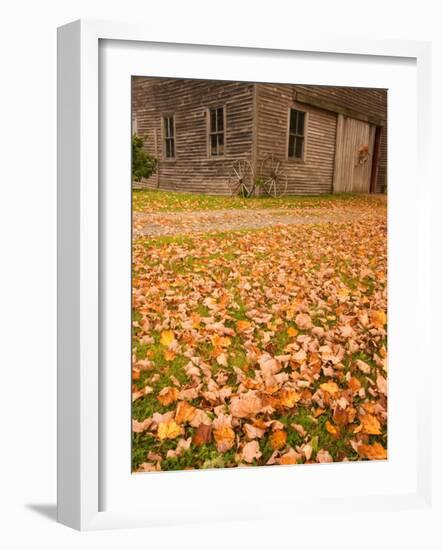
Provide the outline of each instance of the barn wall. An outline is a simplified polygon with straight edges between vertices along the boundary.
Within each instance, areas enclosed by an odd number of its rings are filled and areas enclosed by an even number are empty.
[[[333,112],[315,107],[306,103],[298,103],[294,101],[297,92],[378,119],[382,119],[384,125],[381,136],[378,176],[375,191],[379,192],[383,190],[387,182],[387,90],[345,87],[310,86],[286,84],[257,84],[258,155],[257,169],[263,157],[269,153],[273,153],[279,157],[287,159],[287,110],[292,106],[308,112],[307,141],[304,163],[286,159],[282,166],[288,175],[288,194],[311,194],[330,193],[333,189],[333,165],[335,160],[336,116]]]
[[[159,158],[159,173],[143,183],[146,187],[211,194],[224,194],[228,192],[227,183],[229,169],[234,159],[241,158],[252,159],[254,85],[247,83],[194,80],[184,80],[138,77],[133,79],[132,90],[133,111],[136,115],[137,134],[147,136],[146,150]],[[221,159],[209,158],[208,150],[206,109],[210,107],[224,106],[226,111],[225,156]],[[176,134],[176,160],[164,159],[161,131],[161,118],[163,114],[174,114]],[[157,147],[155,147],[155,133],[157,137]]]
[[[334,103],[339,106],[363,113],[369,116],[383,119],[384,123],[382,130],[380,146],[380,156],[378,176],[377,181],[376,192],[381,192],[387,184],[387,97],[388,91],[384,89],[345,87],[295,85],[294,89],[322,100]]]
[[[287,175],[288,181],[287,194],[311,194],[331,193],[333,188],[333,178],[337,117],[334,113],[303,104],[294,103],[294,86],[283,84],[257,84],[257,168],[259,176],[261,162],[268,154],[274,154],[281,162],[282,171]],[[288,114],[291,106],[307,112],[305,153],[303,162],[293,159],[287,159],[288,133]]]

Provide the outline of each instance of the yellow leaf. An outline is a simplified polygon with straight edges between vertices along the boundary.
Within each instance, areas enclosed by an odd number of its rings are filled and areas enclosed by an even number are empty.
[[[301,396],[297,391],[289,389],[282,389],[279,396],[280,402],[282,406],[289,408],[293,408],[296,403],[300,400]]]
[[[370,414],[365,414],[361,419],[362,424],[364,433],[374,435],[381,435],[381,427],[380,423],[376,417]]]
[[[371,313],[371,321],[373,325],[377,328],[381,328],[386,324],[387,318],[385,312],[380,310],[376,310]]]
[[[293,327],[289,327],[287,330],[287,332],[288,336],[293,337],[297,336],[298,334],[298,330]]]
[[[175,421],[171,420],[167,422],[161,422],[158,427],[158,436],[160,440],[169,439],[174,439],[181,434],[181,428]]]
[[[175,340],[174,332],[170,330],[166,330],[161,332],[160,343],[165,346],[170,346]]]
[[[336,383],[334,382],[327,382],[329,383],[324,383],[320,385],[320,387],[322,390],[327,392],[332,395],[336,394],[340,389]]]
[[[338,436],[339,434],[339,429],[327,420],[325,424],[327,432],[334,436]]]

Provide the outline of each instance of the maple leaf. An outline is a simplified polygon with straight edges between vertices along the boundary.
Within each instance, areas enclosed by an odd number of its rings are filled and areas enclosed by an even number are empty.
[[[363,431],[364,433],[374,435],[381,435],[381,427],[379,422],[377,418],[370,414],[365,414],[361,419]]]
[[[262,402],[259,396],[252,389],[250,391],[237,397],[232,398],[230,404],[230,411],[233,416],[240,418],[252,417],[256,415],[261,410],[262,406]]]
[[[179,393],[178,389],[173,387],[164,387],[159,393],[157,397],[158,401],[164,406],[167,406],[177,401]]]
[[[293,408],[298,401],[300,400],[301,396],[297,391],[289,389],[282,389],[279,395],[279,400],[282,406],[289,408]]]
[[[287,465],[296,464],[302,457],[299,453],[295,452],[294,449],[291,448],[279,458],[278,462],[282,465]]]
[[[175,339],[175,336],[173,331],[169,330],[166,330],[161,332],[160,341],[161,344],[168,347],[169,346],[174,343]]]
[[[217,450],[222,453],[226,452],[233,447],[235,440],[235,434],[232,428],[231,421],[231,416],[221,415],[215,419],[213,423],[213,434],[216,442]]]
[[[132,402],[133,402],[139,399],[148,395],[153,392],[153,388],[149,386],[146,386],[141,389],[132,393]]]
[[[330,422],[328,419],[325,424],[327,432],[336,437],[339,436],[340,433],[339,428],[330,423]]]
[[[371,367],[365,362],[359,359],[357,360],[356,361],[356,365],[360,371],[361,370],[364,374],[369,374],[371,371]]]
[[[196,413],[196,408],[188,403],[187,401],[180,401],[177,406],[175,416],[175,420],[178,424],[182,424],[191,421],[194,417]]]
[[[169,439],[174,439],[179,436],[182,432],[180,427],[174,420],[170,420],[166,422],[161,422],[158,426],[157,434],[160,440]]]
[[[270,443],[273,450],[279,450],[285,447],[287,440],[287,433],[283,430],[277,430],[272,433],[272,434],[270,438]]]
[[[248,463],[252,463],[254,459],[259,459],[262,455],[258,442],[254,440],[245,444],[242,450],[241,455],[242,460]]]
[[[296,325],[302,330],[307,329],[313,328],[313,324],[310,315],[309,315],[305,313],[300,313],[296,316],[295,321]]]
[[[244,332],[250,329],[251,327],[251,322],[246,320],[240,320],[236,322],[236,327],[238,332]]]
[[[333,462],[333,458],[327,450],[322,449],[317,452],[316,457],[317,462],[322,463],[329,463]]]
[[[376,441],[373,445],[365,444],[360,444],[357,449],[358,453],[363,457],[372,460],[383,460],[387,459],[387,452],[381,444]]]
[[[381,328],[386,324],[387,318],[385,312],[380,310],[376,310],[371,313],[371,322],[373,326],[377,328]]]
[[[340,389],[338,385],[334,382],[330,382],[326,383],[322,383],[320,386],[321,390],[322,390],[332,395],[335,395],[338,391],[339,393]]]
[[[200,424],[197,429],[193,437],[192,441],[195,446],[201,446],[210,443],[212,435],[212,426],[205,424]]]

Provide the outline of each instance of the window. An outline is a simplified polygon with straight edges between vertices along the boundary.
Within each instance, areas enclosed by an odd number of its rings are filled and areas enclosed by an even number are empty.
[[[289,133],[288,144],[288,158],[303,159],[304,155],[305,126],[305,112],[294,109],[290,109]]]
[[[217,108],[210,108],[209,113],[210,118],[209,121],[209,148],[210,156],[216,157],[224,155],[224,107]]]
[[[163,119],[163,125],[164,147],[164,152],[165,158],[175,158],[175,137],[174,116],[164,116]]]

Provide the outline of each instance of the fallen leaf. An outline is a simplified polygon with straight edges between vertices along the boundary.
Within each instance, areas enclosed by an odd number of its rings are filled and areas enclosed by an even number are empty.
[[[262,455],[258,442],[254,440],[245,444],[242,450],[241,457],[244,461],[248,463],[252,463],[254,459],[259,459]]]
[[[381,427],[380,423],[376,417],[370,414],[366,414],[360,418],[361,420],[364,433],[374,435],[381,435]]]
[[[166,330],[161,332],[160,341],[161,344],[165,346],[170,346],[175,340],[175,336],[173,331],[169,330]]]
[[[329,393],[329,394],[333,395],[340,391],[340,389],[338,385],[334,382],[330,382],[326,383],[322,383],[320,386],[321,390],[322,390]]]
[[[333,462],[333,458],[327,450],[322,449],[317,452],[316,457],[317,462],[322,463],[329,463]]]
[[[175,421],[171,420],[167,422],[162,422],[159,424],[157,433],[160,440],[169,439],[174,439],[181,434],[181,428]]]
[[[271,446],[273,450],[280,450],[285,447],[287,440],[287,433],[283,430],[277,430],[272,433],[270,440]]]
[[[373,443],[375,444],[370,445],[366,444],[362,444],[358,446],[358,453],[362,456],[371,460],[383,460],[387,459],[387,452],[381,444],[377,442]]]
[[[201,446],[210,443],[212,435],[212,425],[200,424],[197,429],[193,437],[192,443],[196,446]]]
[[[194,417],[196,413],[196,408],[188,403],[187,401],[180,401],[177,406],[175,416],[175,420],[178,424],[182,424],[191,421]]]
[[[177,401],[179,393],[178,389],[174,387],[164,387],[159,393],[157,397],[158,401],[164,406],[167,406]]]

